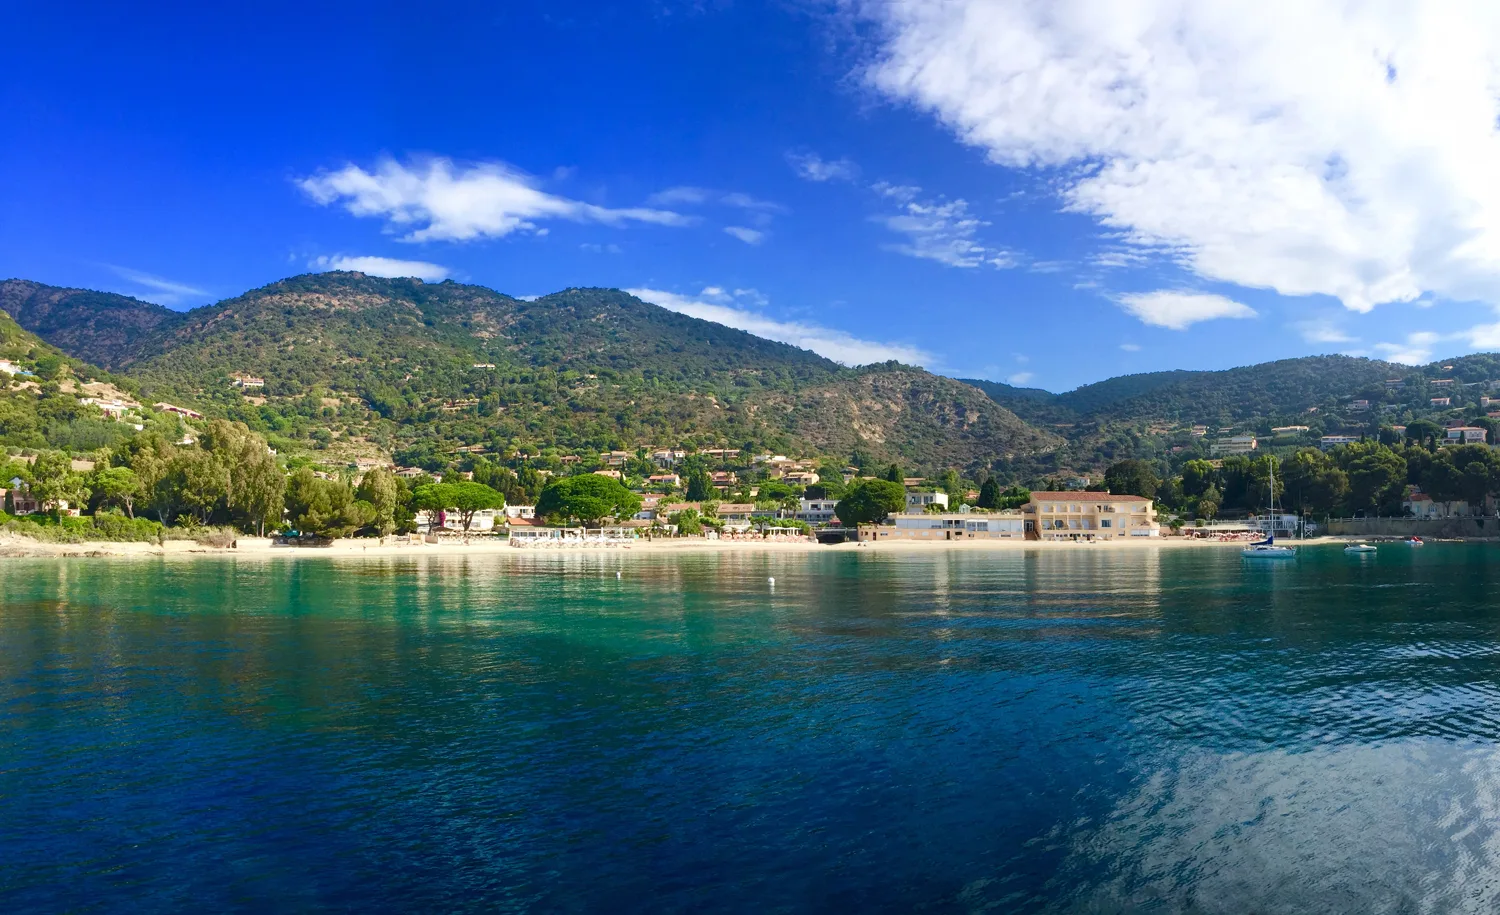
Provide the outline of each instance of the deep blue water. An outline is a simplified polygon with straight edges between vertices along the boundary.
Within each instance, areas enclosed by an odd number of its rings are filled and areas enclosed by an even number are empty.
[[[449,560],[0,561],[0,912],[361,911],[1497,912],[1500,898],[1500,546],[1434,544],[1417,550],[1394,544],[1365,560],[1309,546],[1294,563],[1246,565],[1232,549],[695,556],[531,555]]]

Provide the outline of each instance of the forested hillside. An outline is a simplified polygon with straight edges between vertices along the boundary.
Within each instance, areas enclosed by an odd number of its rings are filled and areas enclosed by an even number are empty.
[[[12,279],[0,282],[0,309],[22,326],[75,357],[106,368],[115,368],[131,359],[143,338],[181,322],[184,317],[161,306],[118,294],[48,286],[25,280]]]
[[[138,330],[103,347],[148,400],[169,399],[244,423],[280,444],[350,454],[442,455],[464,445],[494,450],[601,450],[684,444],[731,446],[850,459],[858,452],[873,461],[899,461],[914,468],[980,468],[1001,457],[1045,451],[1061,440],[1034,429],[972,387],[900,365],[851,370],[810,352],[662,309],[614,289],[572,289],[526,302],[479,286],[329,273],[291,278],[182,316],[134,323]],[[76,326],[34,305],[23,312],[36,319],[39,333],[79,352],[98,350],[87,330],[101,322],[80,315]],[[29,283],[31,303],[59,296]],[[236,374],[263,379],[264,385],[234,386]]]

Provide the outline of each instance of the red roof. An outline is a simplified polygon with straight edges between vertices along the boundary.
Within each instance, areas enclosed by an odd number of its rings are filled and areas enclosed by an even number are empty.
[[[1055,501],[1146,502],[1152,501],[1148,498],[1132,495],[1116,495],[1100,492],[1074,491],[1065,491],[1061,492],[1031,492],[1032,501]]]

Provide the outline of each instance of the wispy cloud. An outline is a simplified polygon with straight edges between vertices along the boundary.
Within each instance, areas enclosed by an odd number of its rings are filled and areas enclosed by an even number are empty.
[[[1011,374],[1007,380],[1009,384],[1016,385],[1023,385],[1032,380],[1035,376],[1033,372],[1027,371]]]
[[[643,300],[686,315],[736,328],[764,338],[786,343],[815,352],[827,358],[849,365],[859,365],[895,360],[914,365],[927,365],[933,362],[931,354],[908,344],[878,342],[858,338],[843,331],[808,323],[778,321],[744,307],[745,302],[753,302],[759,307],[765,304],[765,298],[752,289],[737,289],[732,292],[711,285],[695,296],[648,288],[627,289],[629,293]]]
[[[763,231],[737,226],[726,226],[723,231],[745,243],[752,245],[759,245],[765,238],[767,233]]]
[[[1119,347],[1122,351],[1129,352],[1139,352],[1142,347],[1138,344],[1126,342],[1119,345]]]
[[[871,187],[876,193],[900,204],[899,212],[872,217],[874,221],[891,231],[905,237],[906,241],[886,246],[888,250],[961,268],[991,267],[1006,268],[1017,266],[1019,261],[1014,252],[982,244],[977,238],[978,230],[989,223],[970,215],[966,200],[920,200],[921,188],[881,183]]]
[[[844,158],[825,160],[815,153],[808,151],[789,151],[786,155],[787,160],[799,177],[812,182],[843,181],[853,181],[858,175],[858,167],[851,160]]]
[[[516,232],[546,233],[537,223],[551,219],[619,225],[633,222],[672,226],[686,225],[690,219],[672,211],[648,207],[608,208],[546,193],[536,179],[502,163],[491,162],[460,166],[443,157],[405,164],[386,158],[369,171],[352,164],[297,181],[298,186],[319,205],[342,205],[351,215],[386,219],[388,231],[400,234],[402,241],[463,241],[481,238],[501,238]]]
[[[1175,330],[1183,330],[1195,323],[1218,319],[1241,319],[1257,317],[1257,313],[1247,305],[1219,295],[1178,291],[1160,290],[1151,292],[1127,294],[1119,297],[1118,302],[1123,309],[1147,324]]]
[[[590,253],[597,253],[620,254],[624,250],[617,244],[611,243],[607,244],[591,243],[583,243],[579,245],[580,250]]]
[[[142,288],[129,293],[141,299],[167,307],[171,307],[195,300],[200,300],[210,296],[210,292],[194,286],[130,268],[113,265],[106,265],[110,270],[123,279]]]
[[[1433,332],[1415,332],[1407,335],[1406,340],[1398,343],[1376,343],[1373,349],[1388,361],[1411,365],[1419,365],[1432,361],[1434,345],[1443,339],[1443,335]]]
[[[1206,279],[1293,295],[1327,294],[1356,311],[1427,295],[1500,304],[1500,197],[1496,88],[1500,83],[1500,4],[1485,0],[1432,3],[1350,3],[1331,0],[1184,3],[1179,0],[1072,0],[1060,4],[1019,0],[857,0],[849,6],[875,22],[869,84],[931,116],[998,165],[1054,175],[1065,206],[1117,232]],[[1101,256],[1100,266],[1133,266],[1138,260],[1119,252]]]
[[[1311,319],[1295,323],[1293,326],[1307,343],[1339,344],[1356,342],[1358,339],[1349,334],[1333,322],[1327,319]]]
[[[398,259],[376,256],[357,256],[335,255],[317,257],[308,266],[320,271],[356,271],[372,276],[392,278],[413,277],[428,281],[437,281],[445,278],[452,272],[447,268],[437,264],[423,261]]]

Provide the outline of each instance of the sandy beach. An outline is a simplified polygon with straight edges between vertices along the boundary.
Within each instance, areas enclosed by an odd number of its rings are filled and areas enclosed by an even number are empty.
[[[818,552],[855,550],[891,553],[915,553],[952,550],[973,551],[1057,550],[1076,551],[1243,547],[1243,543],[1177,538],[1082,542],[1051,542],[1014,540],[916,541],[891,541],[825,545],[807,541],[738,541],[689,538],[672,540],[643,540],[608,545],[595,543],[516,548],[501,539],[476,538],[467,543],[457,540],[429,543],[391,539],[384,543],[369,539],[343,539],[326,546],[279,546],[268,538],[241,538],[233,548],[216,548],[189,541],[169,541],[162,546],[154,543],[116,542],[48,543],[24,537],[0,535],[0,558],[88,557],[187,558],[214,556],[245,558],[370,558],[420,556],[528,555],[558,553],[625,553],[638,554],[744,552]]]

